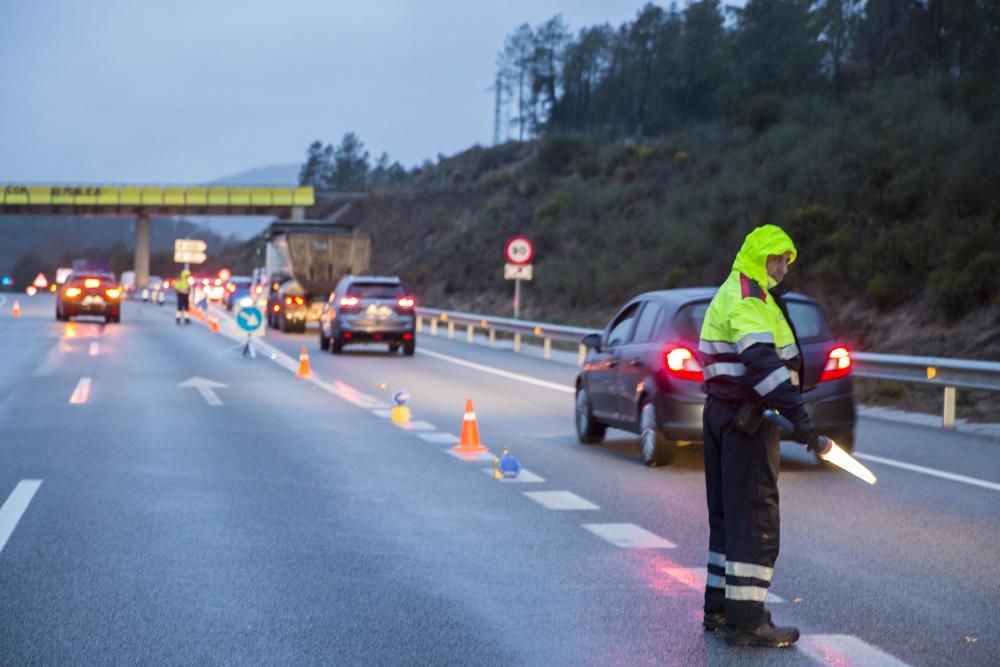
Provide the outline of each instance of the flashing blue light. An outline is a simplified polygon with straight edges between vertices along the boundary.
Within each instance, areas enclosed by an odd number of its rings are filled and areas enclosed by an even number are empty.
[[[12,279],[8,276],[4,276],[2,280],[2,284],[5,286],[9,286],[13,284],[13,283]]]

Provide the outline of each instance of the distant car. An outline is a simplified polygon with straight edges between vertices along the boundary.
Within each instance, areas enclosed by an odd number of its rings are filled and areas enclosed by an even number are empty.
[[[340,353],[345,345],[360,343],[387,343],[391,352],[397,352],[401,347],[404,355],[411,356],[415,353],[415,299],[406,293],[398,277],[348,275],[341,279],[323,307],[320,319],[319,341],[321,349],[330,351],[335,354]]]
[[[643,461],[648,465],[666,465],[673,461],[678,444],[703,441],[702,416],[705,396],[701,389],[703,377],[697,354],[701,325],[715,289],[695,288],[648,292],[635,297],[624,306],[600,334],[589,334],[582,341],[591,350],[576,381],[576,429],[580,443],[601,443],[609,426],[639,434]],[[846,450],[854,449],[855,411],[850,352],[831,333],[818,303],[803,295],[789,292],[785,297],[804,360],[804,375],[801,380],[806,407],[819,432],[829,435]]]
[[[252,282],[250,276],[233,276],[225,283],[225,291],[223,295],[223,303],[227,310],[232,311],[235,305],[239,303],[242,298],[251,296]]]
[[[124,298],[135,298],[135,294],[137,286],[136,281],[136,275],[134,271],[123,271],[120,280],[120,286],[122,290]]]
[[[58,288],[56,304],[56,320],[65,322],[76,316],[95,316],[104,317],[106,323],[119,323],[120,318],[122,290],[112,274],[88,273],[72,273],[63,285]]]
[[[142,290],[141,295],[144,302],[148,300],[155,302],[160,301],[163,280],[160,276],[150,275],[147,280],[147,287]]]

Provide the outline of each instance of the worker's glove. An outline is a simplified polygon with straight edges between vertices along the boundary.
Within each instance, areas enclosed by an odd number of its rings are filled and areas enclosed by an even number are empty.
[[[822,457],[826,456],[830,451],[834,442],[824,435],[814,434],[807,444],[807,449]]]
[[[795,429],[792,435],[794,440],[799,443],[809,446],[818,436],[817,431],[806,411],[802,410],[801,418],[794,422]]]

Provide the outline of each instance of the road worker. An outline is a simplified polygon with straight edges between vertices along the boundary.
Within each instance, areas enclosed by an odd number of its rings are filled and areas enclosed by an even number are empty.
[[[177,298],[176,324],[181,324],[182,317],[185,324],[190,324],[190,318],[188,310],[189,306],[189,298],[191,286],[189,279],[191,275],[190,271],[185,268],[181,273],[176,283],[175,287]]]
[[[708,631],[724,630],[729,644],[780,647],[792,645],[800,635],[795,627],[775,627],[764,605],[779,549],[779,428],[760,416],[763,408],[775,409],[795,425],[794,438],[812,449],[819,445],[819,437],[804,407],[799,384],[801,357],[779,287],[797,253],[791,238],[776,225],[762,225],[746,236],[730,273],[708,307],[701,331],[699,349],[705,377],[704,444],[706,485],[710,533],[703,624]]]

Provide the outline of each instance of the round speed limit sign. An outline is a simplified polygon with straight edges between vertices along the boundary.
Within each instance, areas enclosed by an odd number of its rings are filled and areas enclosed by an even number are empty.
[[[521,265],[530,264],[534,255],[534,251],[532,243],[526,238],[521,236],[515,236],[508,240],[505,247],[505,257],[509,263]]]

